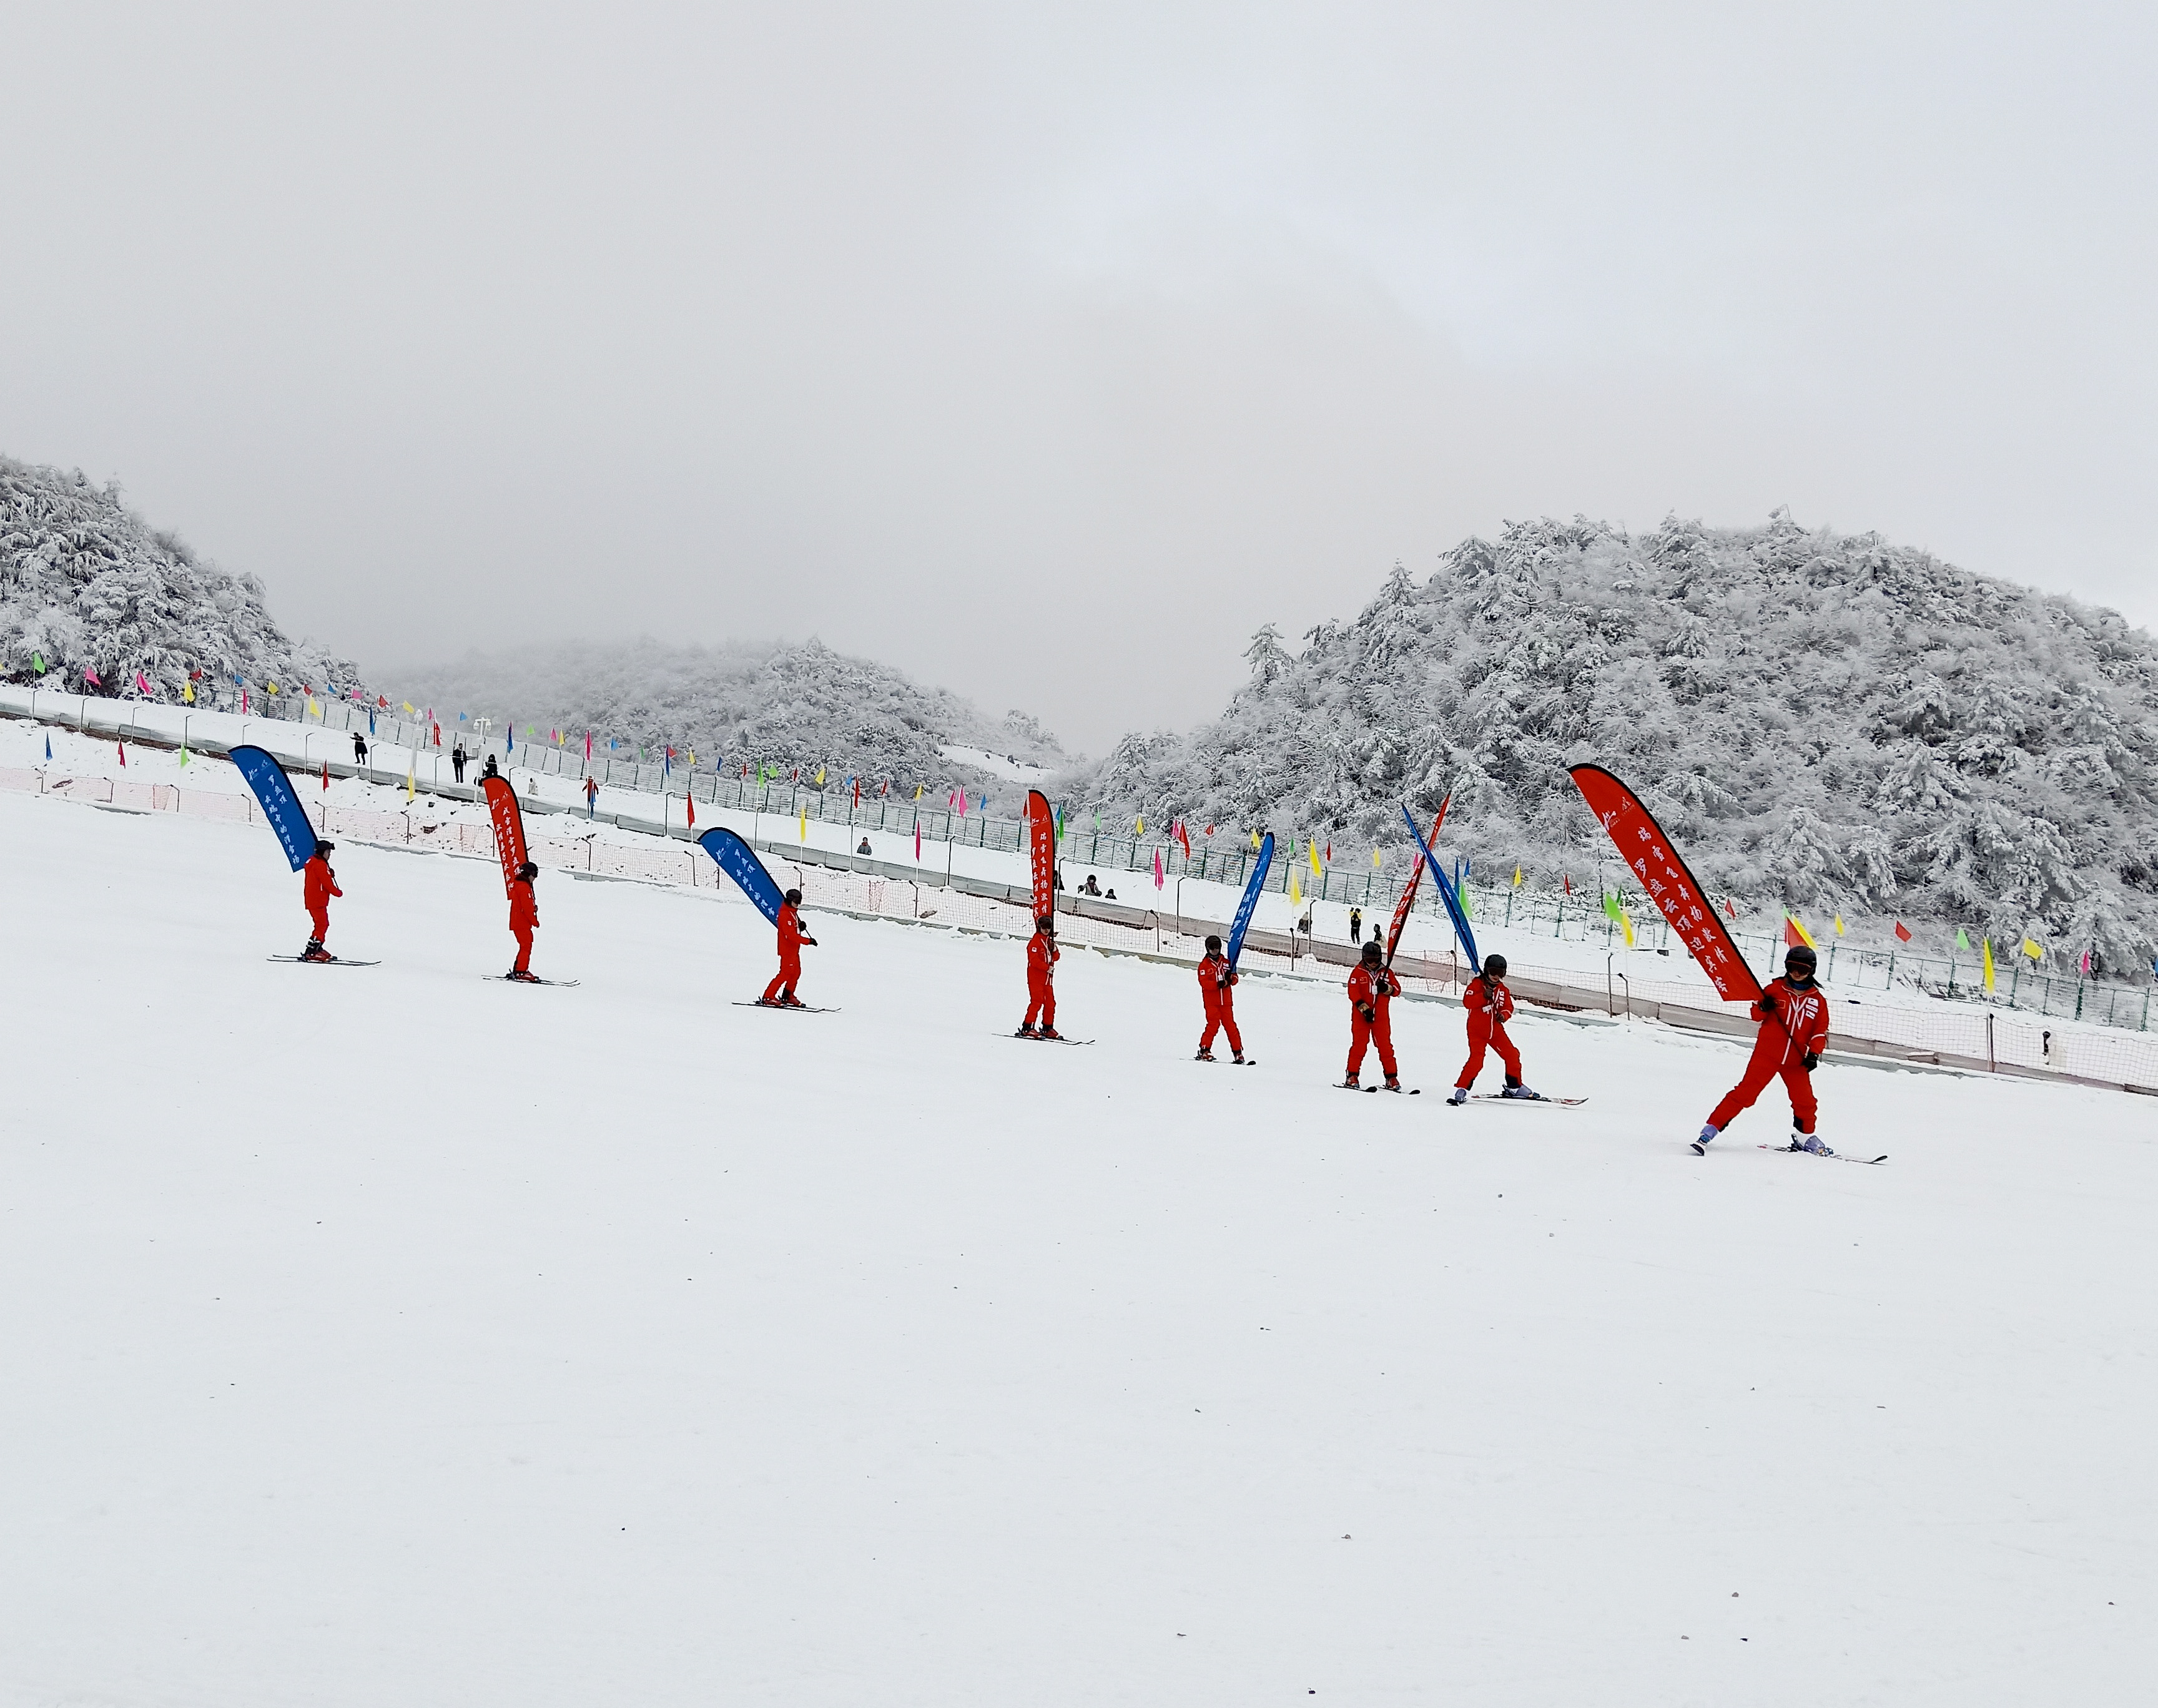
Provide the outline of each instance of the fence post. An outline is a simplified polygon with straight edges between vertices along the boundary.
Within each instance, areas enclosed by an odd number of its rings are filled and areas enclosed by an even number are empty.
[[[1995,1015],[1990,1008],[1985,1016],[1988,1067],[1990,1071],[1997,1072],[1997,1062],[1995,1052]]]

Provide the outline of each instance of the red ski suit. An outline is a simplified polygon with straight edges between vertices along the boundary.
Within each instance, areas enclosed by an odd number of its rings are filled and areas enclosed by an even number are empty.
[[[304,906],[312,921],[312,938],[318,944],[325,941],[328,934],[328,901],[333,896],[341,897],[343,893],[335,880],[333,872],[324,857],[318,853],[307,860],[302,868]]]
[[[1376,1045],[1381,1067],[1389,1081],[1398,1076],[1391,1039],[1390,1003],[1401,989],[1397,980],[1388,968],[1371,969],[1360,962],[1347,981],[1348,997],[1352,1005],[1352,1037],[1347,1060],[1346,1076],[1353,1078],[1358,1074],[1368,1045]]]
[[[761,1000],[769,1003],[778,998],[783,992],[792,995],[801,975],[800,945],[805,942],[814,942],[801,929],[798,912],[794,904],[782,902],[777,921],[779,970],[767,988]]]
[[[522,973],[529,971],[532,948],[532,937],[539,921],[533,886],[529,880],[513,880],[509,886],[510,927],[520,947],[514,970]]]
[[[1198,965],[1197,973],[1205,1012],[1205,1024],[1199,1046],[1201,1050],[1209,1050],[1218,1031],[1225,1030],[1233,1053],[1242,1055],[1241,1038],[1233,1012],[1233,988],[1240,978],[1224,956],[1209,952]]]
[[[1522,1075],[1520,1055],[1505,1029],[1505,1022],[1512,1017],[1515,1004],[1509,988],[1501,981],[1480,973],[1470,981],[1464,997],[1469,1054],[1456,1086],[1463,1090],[1472,1086],[1484,1066],[1487,1047],[1495,1049],[1503,1062],[1509,1085],[1520,1084]]]
[[[1742,1080],[1719,1103],[1708,1118],[1708,1124],[1720,1132],[1740,1112],[1751,1107],[1772,1079],[1780,1075],[1789,1094],[1799,1133],[1814,1133],[1818,1105],[1804,1057],[1823,1050],[1829,1029],[1828,1006],[1816,983],[1794,985],[1786,976],[1769,982],[1762,1000],[1750,1007],[1750,1017],[1763,1023]],[[1773,999],[1775,1013],[1768,1013],[1764,1005]]]
[[[1023,1025],[1035,1026],[1039,1014],[1040,1025],[1053,1030],[1056,1009],[1053,981],[1053,966],[1060,956],[1052,937],[1037,931],[1028,944],[1028,984],[1030,1000]]]

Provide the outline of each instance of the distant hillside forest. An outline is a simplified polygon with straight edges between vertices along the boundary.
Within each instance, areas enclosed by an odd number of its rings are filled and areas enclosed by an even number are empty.
[[[1514,524],[1497,540],[1467,539],[1420,583],[1398,565],[1359,617],[1319,625],[1293,653],[1271,625],[1250,646],[1251,676],[1218,719],[1188,734],[1131,734],[1071,781],[1071,798],[1119,814],[1144,813],[1374,843],[1395,840],[1404,801],[1427,813],[1451,794],[1448,849],[1545,889],[1587,880],[1608,850],[1566,773],[1584,760],[1602,763],[1633,784],[1713,890],[1748,905],[1933,920],[2015,943],[2025,936],[2117,968],[2150,965],[2158,931],[2158,648],[2116,613],[1973,574],[1877,537],[1805,529],[1779,512],[1763,528],[1722,530],[1673,519],[1639,537],[1588,520]]]

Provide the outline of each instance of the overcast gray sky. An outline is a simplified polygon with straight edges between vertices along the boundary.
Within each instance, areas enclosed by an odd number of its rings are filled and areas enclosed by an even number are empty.
[[[1101,6],[100,5],[11,5],[0,53],[0,450],[121,480],[133,503],[227,567],[261,575],[281,620],[379,668],[509,642],[648,632],[689,640],[817,633],[1002,709],[1022,704],[1097,752],[1125,727],[1195,722],[1239,681],[1249,632],[1353,614],[1397,557],[1420,575],[1459,537],[1534,513],[1753,524],[1770,510],[1928,546],[1964,566],[2071,591],[2158,623],[2150,540],[2158,354],[2155,8],[2146,5]]]

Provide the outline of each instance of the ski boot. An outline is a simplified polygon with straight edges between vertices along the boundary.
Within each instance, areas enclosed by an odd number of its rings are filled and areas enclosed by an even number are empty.
[[[1035,1035],[1040,1040],[1053,1041],[1061,1041],[1063,1035],[1051,1026],[1045,1024],[1038,1028]]]
[[[802,1008],[805,1006],[791,990],[782,993],[775,1005],[784,1008]]]
[[[1340,1083],[1340,1088],[1361,1091],[1361,1087],[1359,1075],[1351,1072]]]
[[[1541,1097],[1522,1082],[1515,1080],[1509,1080],[1500,1093],[1503,1098],[1532,1101],[1542,1101]]]
[[[1397,1076],[1388,1075],[1384,1081],[1383,1089],[1388,1091],[1402,1093],[1402,1088]]]
[[[1447,1100],[1449,1106],[1457,1107],[1464,1106],[1469,1097],[1469,1087],[1464,1086],[1456,1086],[1450,1093]]]
[[[513,968],[506,976],[509,982],[540,983],[537,976],[527,970],[522,970]]]
[[[1232,1059],[1233,1064],[1240,1066],[1248,1065],[1246,1058],[1240,1051],[1233,1055]]]
[[[1712,1125],[1705,1124],[1696,1139],[1691,1143],[1691,1148],[1696,1155],[1706,1155],[1706,1146],[1717,1136],[1718,1129]]]
[[[319,940],[309,939],[299,959],[307,962],[326,962],[335,959]]]
[[[1037,1030],[1031,1024],[1023,1022],[1013,1035],[1019,1038],[1032,1039],[1039,1036]]]
[[[1201,1047],[1195,1055],[1195,1060],[1211,1063],[1215,1061],[1216,1058],[1210,1050]]]
[[[1794,1138],[1793,1148],[1827,1158],[1835,1153],[1815,1134],[1805,1134]]]
[[[772,1009],[779,1008],[782,1005],[778,999],[761,996],[756,1001],[755,1005]]]

